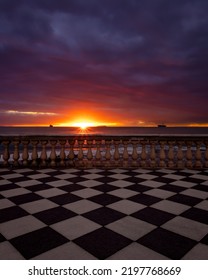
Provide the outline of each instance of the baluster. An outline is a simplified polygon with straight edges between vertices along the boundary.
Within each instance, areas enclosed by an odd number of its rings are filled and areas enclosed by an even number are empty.
[[[141,141],[142,148],[141,157],[141,167],[144,167],[142,168],[146,167],[146,156],[147,158],[146,151],[146,141]]]
[[[93,165],[93,161],[92,163],[93,158],[92,149],[92,145],[93,141],[91,140],[87,140],[88,147],[87,156],[87,162],[86,166],[87,168],[91,168]]]
[[[60,166],[65,166],[65,160],[66,156],[65,151],[66,140],[59,140],[60,146],[61,144],[60,159]]]
[[[106,151],[105,156],[105,167],[107,167],[107,168],[111,166],[111,151],[110,153],[111,140],[105,140]]]
[[[177,167],[181,169],[184,168],[183,159],[184,156],[183,153],[182,149],[183,141],[179,141],[177,142],[178,146],[177,159]]]
[[[138,161],[137,163],[138,157],[137,149],[138,141],[136,140],[131,140],[132,145],[133,147],[133,151],[131,156],[132,158],[132,167],[137,167],[138,165]]]
[[[51,167],[55,167],[56,165],[56,148],[57,140],[50,140],[51,147],[50,160],[50,165]]]
[[[37,166],[38,153],[37,152],[37,146],[39,142],[38,140],[32,140],[31,142],[33,147],[32,148],[32,163],[31,163],[33,167]]]
[[[19,140],[15,140],[13,141],[14,147],[13,160],[13,164],[16,168],[19,164],[19,163],[18,161],[20,156],[19,153],[19,145],[20,141]]]
[[[78,140],[79,151],[78,154],[78,160],[79,162],[78,163],[79,167],[83,167],[84,165],[84,160],[83,162],[84,157],[83,150],[83,145],[84,141],[82,140]]]
[[[208,168],[208,141],[205,141],[204,143],[206,147],[205,156],[204,154],[205,158],[205,163],[204,164],[205,168]]]
[[[186,141],[187,150],[186,155],[186,161],[187,159],[186,163],[186,167],[188,168],[192,168],[193,165],[192,160],[192,152],[191,148],[192,146],[192,142],[190,141]]]
[[[23,162],[23,166],[28,166],[28,162],[29,156],[28,148],[29,140],[24,140],[22,141],[23,147],[23,152],[22,156]]]
[[[150,167],[152,168],[156,168],[157,164],[156,161],[156,157],[155,146],[156,142],[155,141],[151,141],[151,145],[150,158],[151,162],[150,160]]]
[[[164,141],[159,141],[160,145],[160,152],[159,156],[160,160],[159,165],[161,168],[166,167],[166,165],[165,161],[166,157],[165,153],[164,146],[166,142]]]
[[[45,167],[47,165],[46,161],[47,159],[46,146],[48,142],[47,140],[42,140],[41,143],[42,149],[40,157],[41,161],[41,162],[40,166],[43,167]]]
[[[123,167],[126,168],[129,166],[129,161],[128,163],[129,158],[128,149],[128,141],[126,140],[121,141],[123,142],[124,147],[123,156],[122,154],[123,162]]]
[[[195,166],[197,168],[201,168],[202,166],[202,161],[201,163],[202,158],[201,149],[200,151],[201,145],[201,141],[196,141],[196,157],[195,155],[196,159]]]
[[[119,158],[120,160],[119,148],[120,140],[114,140],[114,150],[115,148],[113,159],[114,157],[114,162],[115,166],[119,166]]]
[[[100,149],[101,141],[102,140],[96,140],[96,149],[97,147],[95,156],[96,162],[96,166],[101,166],[101,159],[102,157]]]
[[[69,160],[69,164],[70,166],[74,166],[74,157],[75,159],[74,151],[74,147],[75,141],[73,140],[69,140],[69,142],[70,148],[69,153],[67,157]]]
[[[2,140],[3,147],[4,145],[3,160],[4,160],[3,163],[4,166],[9,166],[9,157],[10,159],[9,147],[10,141],[8,140],[4,140],[3,142]]]
[[[168,141],[169,146],[168,157],[168,167],[170,168],[174,168],[174,147],[173,149],[174,142],[172,141]]]

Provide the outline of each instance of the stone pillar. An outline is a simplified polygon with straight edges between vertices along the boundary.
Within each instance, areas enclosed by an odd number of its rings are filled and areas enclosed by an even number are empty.
[[[150,163],[150,167],[152,168],[156,168],[157,165],[156,161],[156,157],[155,146],[156,142],[155,141],[151,141],[150,144],[151,144],[150,157],[150,161],[151,159]]]
[[[205,155],[204,158],[205,156],[205,160],[204,167],[207,168],[208,168],[208,141],[204,141],[204,143],[206,147]]]
[[[60,146],[61,144],[60,159],[60,166],[64,167],[65,165],[65,160],[66,156],[65,151],[66,140],[62,139],[64,140],[59,140]]]
[[[23,147],[23,152],[22,156],[23,162],[23,166],[28,166],[28,161],[29,157],[28,148],[29,140],[24,140],[22,141]]]
[[[31,142],[33,147],[32,148],[32,166],[36,167],[37,165],[38,155],[37,150],[37,146],[39,142],[38,140],[32,140]]]
[[[141,158],[141,167],[144,167],[142,168],[146,167],[146,156],[147,158],[146,151],[146,146],[147,142],[145,140],[143,141],[142,139],[141,143],[142,147]]]
[[[47,140],[42,140],[41,143],[42,149],[40,157],[41,161],[40,165],[41,167],[45,167],[47,165],[46,161],[47,159],[46,146],[48,142]]]
[[[184,142],[182,141],[177,141],[178,146],[177,159],[177,168],[181,169],[184,168],[183,158],[184,158],[183,152],[182,150],[182,146]]]
[[[70,166],[74,166],[74,156],[75,158],[74,151],[74,147],[75,141],[74,140],[70,140],[69,142],[70,148],[69,153],[67,157],[69,160],[69,164]]]
[[[102,157],[100,149],[101,141],[102,140],[96,140],[96,152],[95,156],[96,162],[96,166],[101,166],[101,159]]]
[[[20,142],[19,140],[15,140],[13,141],[14,147],[13,160],[13,164],[15,167],[19,166],[19,161],[18,161],[20,156],[19,153],[19,146]]]
[[[188,168],[192,168],[193,164],[192,159],[192,155],[193,157],[191,149],[192,145],[192,141],[186,141],[187,150],[186,155],[186,167]]]
[[[200,148],[201,148],[201,143],[202,145],[201,141],[196,141],[196,153],[195,157],[196,157],[195,167],[198,168],[202,168],[202,156]]]
[[[174,168],[175,164],[174,163],[174,147],[173,149],[174,142],[172,141],[168,141],[169,146],[168,157],[168,167],[170,168]]]
[[[131,156],[132,158],[132,167],[137,167],[138,165],[138,161],[137,163],[138,157],[137,149],[138,141],[136,140],[131,140],[132,145],[133,147],[133,151]]]
[[[115,150],[114,155],[114,163],[116,167],[119,166],[119,158],[120,160],[119,148],[120,140],[114,140],[114,146]]]
[[[51,147],[50,160],[50,165],[51,167],[55,167],[56,165],[56,148],[57,140],[50,140]]]
[[[83,159],[84,159],[83,149],[83,145],[84,141],[82,140],[78,140],[79,151],[78,154],[78,166],[80,167],[84,167],[84,163]]]
[[[111,140],[105,140],[106,147],[105,160],[105,167],[109,168],[111,165],[111,154],[110,150]]]
[[[128,168],[129,164],[128,160],[129,160],[128,148],[127,150],[128,146],[128,141],[126,140],[121,141],[123,142],[124,149],[122,157],[123,163],[124,164],[122,164],[124,168]]]
[[[3,140],[2,142],[4,146],[3,157],[3,165],[6,166],[4,167],[9,166],[9,157],[10,159],[9,147],[10,141],[8,140]]]

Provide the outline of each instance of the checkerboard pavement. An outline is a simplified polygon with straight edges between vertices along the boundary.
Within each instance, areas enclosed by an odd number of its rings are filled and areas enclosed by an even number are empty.
[[[23,169],[12,169],[0,168],[0,259],[92,259],[208,259],[208,170],[174,170],[160,169],[156,170],[136,169],[132,170],[124,169],[114,169],[110,170],[96,169],[81,170],[73,169],[43,169],[35,170],[27,168]]]

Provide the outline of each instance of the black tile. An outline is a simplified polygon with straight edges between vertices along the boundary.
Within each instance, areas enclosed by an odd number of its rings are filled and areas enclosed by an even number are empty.
[[[21,204],[30,202],[35,201],[41,199],[42,199],[42,197],[34,193],[27,193],[29,194],[17,195],[19,196],[10,197],[9,199],[16,204]]]
[[[55,181],[59,181],[59,179],[52,176],[48,177],[42,178],[40,178],[37,180],[45,184],[50,183]]]
[[[0,194],[0,199],[4,199],[5,197]]]
[[[125,216],[125,215],[119,212],[106,207],[102,207],[102,208],[97,209],[89,212],[82,215],[83,216],[99,224],[104,226],[119,219],[120,219]]]
[[[57,188],[63,190],[69,193],[75,191],[81,190],[87,188],[85,187],[80,185],[72,184],[73,185],[68,185],[59,187]]]
[[[182,179],[179,181],[191,182],[192,183],[199,184],[205,181],[201,179],[199,179],[188,177]]]
[[[0,242],[2,242],[6,241],[5,237],[0,233]]]
[[[175,217],[175,215],[169,213],[156,209],[149,207],[147,207],[137,212],[132,214],[131,216],[136,217],[134,218],[140,219],[149,223],[159,226],[163,224],[171,219]]]
[[[176,180],[172,179],[163,177],[159,177],[152,180],[155,180],[153,181],[165,183],[168,184],[173,182]]]
[[[50,189],[52,189],[54,188],[50,186],[45,184],[37,184],[39,185],[34,185],[26,187],[24,188],[29,190],[31,191],[34,192]]]
[[[74,202],[83,199],[73,194],[67,193],[68,194],[64,194],[48,198],[48,200],[50,200],[60,205],[62,205]]]
[[[74,178],[70,178],[66,180],[72,183],[77,184],[81,182],[86,181],[86,178],[76,177],[72,177]]]
[[[0,210],[0,223],[7,222],[7,221],[23,217],[24,216],[28,215],[28,213],[24,210],[21,208],[17,206],[11,206],[13,207],[5,208]]]
[[[56,223],[69,218],[76,216],[76,215],[78,215],[73,212],[62,207],[57,207],[55,208],[54,208],[42,211],[38,213],[34,214],[34,216],[46,224],[49,225]]]
[[[139,203],[150,206],[151,205],[160,201],[162,200],[160,198],[156,198],[156,197],[144,194],[139,194],[134,196],[133,196],[127,199],[138,203]]]
[[[204,185],[196,185],[198,186],[194,186],[193,189],[196,189],[201,191],[208,192],[208,186]]]
[[[4,191],[13,189],[20,188],[18,185],[11,183],[12,184],[1,185],[0,187],[0,191]]]
[[[94,231],[76,239],[72,241],[87,251],[98,259],[103,260],[109,257],[118,251],[129,245],[132,241],[127,238],[108,229],[104,228],[100,228],[100,229]]]
[[[139,185],[132,185],[124,188],[127,189],[132,190],[138,192],[145,192],[152,189],[151,187],[146,186],[138,184]]]
[[[19,177],[15,178],[12,178],[8,180],[11,181],[13,183],[23,182],[26,181],[31,180],[29,178],[25,177]]]
[[[180,259],[190,250],[197,244],[197,242],[191,239],[182,236],[164,229],[160,228],[156,228],[156,229],[152,231],[138,240],[137,242],[161,254],[166,256],[171,259],[177,260]]]
[[[106,176],[101,178],[96,178],[96,181],[106,184],[109,183],[116,181],[116,179],[115,178],[107,177]]]
[[[177,193],[181,192],[187,189],[187,188],[179,186],[171,185],[167,184],[167,185],[162,186],[157,189],[161,189]]]
[[[195,207],[191,208],[181,214],[181,216],[197,221],[203,223],[208,224],[208,211],[202,210],[203,209],[193,208]]]
[[[134,177],[128,177],[130,178],[126,178],[125,180],[132,183],[137,184],[141,183],[142,182],[147,181],[145,179]]]
[[[64,244],[65,243],[69,240],[51,228],[50,227],[46,227],[20,236],[12,239],[10,241],[13,246],[23,255],[25,259],[30,259],[40,254],[57,247]]]
[[[183,204],[190,205],[188,206],[193,206],[197,204],[202,201],[201,199],[185,195],[181,194],[177,194],[172,196],[166,199],[168,199],[168,200]]]
[[[118,189],[119,189],[121,188],[111,185],[107,184],[104,184],[97,186],[91,188],[93,189],[104,192],[105,193]]]
[[[200,242],[204,244],[208,245],[208,233],[207,235],[203,237],[203,238]]]
[[[87,199],[90,200],[96,203],[100,204],[104,206],[110,204],[111,204],[120,200],[122,199],[117,197],[116,196],[104,193],[104,194],[97,195]]]

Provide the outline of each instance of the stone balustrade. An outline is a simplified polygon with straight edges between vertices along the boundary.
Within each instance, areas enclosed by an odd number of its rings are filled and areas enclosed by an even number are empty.
[[[48,166],[53,167],[64,167],[91,168],[95,167],[110,168],[122,167],[127,168],[195,168],[208,168],[208,136],[153,136],[112,136],[80,135],[77,136],[0,136],[0,167],[4,167],[8,166],[15,167],[29,167],[39,168]]]

